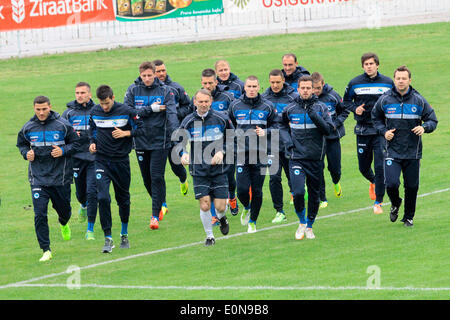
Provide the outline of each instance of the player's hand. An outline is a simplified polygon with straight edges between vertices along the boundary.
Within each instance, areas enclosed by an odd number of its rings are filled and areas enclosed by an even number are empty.
[[[81,132],[79,131],[75,131],[79,138],[81,136]]]
[[[29,150],[26,155],[28,161],[32,161],[30,162],[34,161],[35,157],[35,155],[34,150]]]
[[[363,105],[358,106],[355,111],[356,114],[358,115],[362,115],[364,111],[367,111],[364,108],[365,104],[361,104]]]
[[[51,152],[52,157],[57,158],[62,156],[63,154],[63,150],[59,147],[55,145],[52,145],[53,149]]]
[[[120,129],[116,127],[113,127],[116,129],[112,131],[112,134],[113,138],[117,139],[131,136],[131,132],[129,130],[125,131]]]
[[[151,108],[153,112],[159,112],[164,111],[166,110],[166,106],[165,105],[161,105],[160,102],[154,102],[153,104],[152,102]]]
[[[392,140],[394,136],[394,131],[397,129],[393,128],[395,129],[391,129],[387,131],[386,130],[385,136],[384,134],[386,140],[389,141],[391,141]]]
[[[258,137],[259,135],[260,137],[265,136],[265,130],[257,126],[256,127],[255,131]]]
[[[222,151],[218,151],[220,152],[217,152],[214,156],[211,161],[211,165],[221,164],[223,163],[223,159],[224,155]]]
[[[181,158],[181,164],[184,165],[189,165],[190,159],[189,160],[189,155],[190,154],[184,153]]]
[[[89,150],[91,154],[92,152],[92,154],[97,152],[96,145],[97,144],[93,143],[91,145],[90,143]]]
[[[418,136],[419,136],[423,135],[425,130],[423,126],[418,126],[414,127],[411,131],[414,133]]]

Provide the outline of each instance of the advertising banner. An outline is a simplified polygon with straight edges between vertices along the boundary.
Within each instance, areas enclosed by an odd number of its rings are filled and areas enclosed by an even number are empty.
[[[223,5],[222,0],[113,0],[116,2],[117,10],[117,20],[122,21],[137,21],[153,19],[178,18],[204,15],[219,14],[223,13]]]
[[[87,23],[115,20],[115,17],[113,0],[2,0],[0,3],[0,31],[7,31],[23,29],[27,29],[44,28]]]

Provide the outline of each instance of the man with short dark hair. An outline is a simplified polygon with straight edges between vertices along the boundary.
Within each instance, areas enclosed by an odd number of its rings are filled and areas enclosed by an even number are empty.
[[[281,140],[279,142],[278,159],[275,163],[270,163],[270,165],[278,165],[278,170],[273,170],[274,174],[270,174],[269,187],[274,208],[277,211],[272,223],[280,223],[286,221],[286,215],[283,209],[283,198],[282,175],[282,169],[284,169],[288,182],[290,192],[292,192],[289,171],[289,159],[286,157],[284,147]],[[298,96],[297,90],[285,83],[283,72],[278,69],[274,69],[269,74],[269,81],[270,87],[264,92],[262,96],[273,103],[276,114],[277,121],[281,123],[281,116],[284,108],[295,100]],[[272,153],[278,150],[271,150]]]
[[[224,87],[224,91],[228,91],[233,95],[235,99],[239,98],[244,92],[244,83],[240,80],[238,76],[231,72],[230,65],[228,61],[224,60],[218,60],[215,64],[215,71],[217,75],[218,84]]]
[[[80,204],[79,215],[79,221],[84,222],[87,216],[88,223],[85,238],[88,240],[95,240],[94,233],[94,225],[96,220],[97,210],[97,192],[95,174],[95,163],[94,165],[95,156],[89,152],[89,147],[90,143],[88,134],[90,113],[95,104],[92,100],[91,88],[89,84],[85,82],[78,82],[75,87],[75,99],[67,104],[67,109],[63,112],[62,117],[69,121],[80,138],[80,150],[76,150],[72,157],[73,167],[74,173],[73,173],[76,190],[76,196]]]
[[[292,53],[288,53],[283,55],[282,60],[283,70],[282,68],[283,75],[285,79],[285,83],[297,90],[298,84],[298,80],[303,76],[310,75],[309,71],[299,64],[297,60],[297,56]]]
[[[181,163],[185,165],[189,164],[190,172],[193,178],[195,198],[199,200],[200,210],[200,216],[206,235],[205,246],[210,246],[215,244],[215,239],[211,222],[212,216],[210,211],[212,203],[214,203],[216,214],[219,221],[222,234],[226,235],[229,231],[229,226],[226,215],[226,206],[228,195],[228,176],[227,178],[228,166],[224,157],[227,150],[227,131],[235,129],[226,115],[211,109],[212,99],[210,91],[205,89],[201,89],[194,95],[193,100],[196,107],[196,111],[185,118],[179,129],[185,130],[191,143],[190,154],[188,154],[185,147],[181,152]],[[233,139],[234,135],[230,137]]]
[[[159,228],[159,223],[168,211],[167,207],[162,205],[166,199],[165,170],[168,155],[172,145],[171,136],[172,132],[178,128],[179,124],[173,90],[164,84],[156,77],[155,70],[155,66],[152,62],[146,61],[139,66],[139,76],[127,90],[124,100],[125,104],[136,110],[139,117],[143,122],[145,129],[145,134],[134,138],[137,159],[143,180],[147,191],[152,200],[152,214],[149,226],[151,230],[155,230]]]
[[[412,227],[415,214],[417,195],[419,186],[420,160],[422,156],[422,134],[434,132],[438,122],[434,111],[427,101],[411,86],[411,71],[405,66],[399,66],[394,73],[394,88],[381,96],[376,103],[371,114],[375,127],[381,135],[385,138],[387,150],[385,161],[386,190],[391,202],[390,218],[391,222],[396,222],[402,201],[399,195],[400,174],[403,174],[404,190],[404,215],[402,221],[406,227]]]
[[[334,125],[332,121],[327,108],[313,93],[313,80],[311,76],[304,76],[299,79],[298,92],[300,96],[285,108],[282,114],[282,121],[280,125],[280,134],[287,152],[290,157],[290,176],[292,188],[294,195],[294,201],[295,211],[299,218],[299,225],[295,234],[296,240],[302,240],[306,234],[306,239],[315,239],[312,227],[318,213],[319,205],[320,178],[322,174],[323,166],[322,164],[326,142],[324,137],[334,130]],[[308,211],[307,216],[305,219],[305,181],[308,189]]]
[[[383,213],[382,206],[383,198],[385,193],[384,172],[384,153],[382,139],[378,134],[373,125],[371,117],[371,112],[376,102],[381,95],[393,87],[393,81],[388,77],[383,75],[378,72],[379,64],[379,59],[377,55],[369,52],[362,55],[361,59],[361,63],[364,73],[352,79],[347,85],[343,99],[343,103],[348,110],[354,113],[356,124],[354,131],[356,138],[359,170],[364,177],[370,182],[369,189],[370,200],[375,200],[373,210],[374,214],[379,214]],[[371,167],[374,162],[374,172]]]
[[[111,201],[109,189],[112,181],[122,226],[120,235],[121,239],[120,248],[126,249],[130,247],[128,236],[128,225],[130,213],[130,195],[129,190],[131,178],[129,155],[132,149],[132,139],[145,133],[142,121],[137,115],[136,110],[116,101],[112,89],[106,85],[102,85],[97,88],[96,94],[100,104],[93,107],[91,111],[89,132],[90,144],[89,151],[95,154],[95,164],[97,184],[97,192],[100,220],[105,237],[105,243],[102,250],[103,253],[111,253],[114,246],[111,230],[112,226],[111,209]]]
[[[70,157],[74,149],[78,148],[77,144],[79,139],[72,126],[56,112],[53,112],[49,97],[39,96],[34,99],[33,106],[35,114],[19,131],[17,139],[17,146],[23,158],[29,162],[28,171],[28,178],[30,183],[35,216],[34,221],[36,235],[40,247],[43,251],[43,255],[39,261],[44,262],[52,259],[50,244],[48,220],[47,216],[49,200],[53,207],[58,215],[58,220],[61,226],[61,232],[64,240],[71,240],[71,231],[68,223],[71,216],[71,194],[70,185],[72,181],[72,163]]]
[[[157,59],[153,61],[155,68],[155,73],[158,79],[163,83],[173,89],[175,103],[179,122],[181,123],[185,117],[193,111],[192,109],[190,100],[188,95],[184,88],[178,83],[173,81],[167,73],[167,68],[162,60]],[[180,184],[180,188],[182,195],[186,195],[188,191],[187,173],[183,165],[174,163],[171,156],[171,152],[173,148],[171,148],[168,157],[171,168],[174,174],[179,178]],[[163,207],[167,207],[166,200],[165,198],[163,202]]]
[[[342,197],[342,188],[340,183],[341,175],[341,147],[340,140],[345,134],[344,122],[347,118],[349,114],[349,110],[344,107],[340,96],[329,84],[325,83],[323,76],[319,72],[314,72],[311,76],[313,80],[313,90],[318,99],[326,105],[330,114],[335,127],[330,134],[326,136],[326,150],[325,152],[328,164],[327,168],[330,173],[334,187],[334,193],[337,198]],[[325,179],[322,169],[320,196],[320,208],[326,208],[328,204],[326,196]]]
[[[244,209],[241,214],[241,225],[248,225],[247,233],[256,233],[256,222],[262,205],[263,197],[263,186],[265,178],[265,172],[268,164],[267,153],[267,143],[264,143],[271,129],[276,127],[276,114],[272,102],[264,98],[259,94],[260,86],[257,76],[248,76],[245,82],[244,88],[245,94],[231,103],[229,110],[229,117],[236,129],[237,148],[236,177],[238,198],[244,207]],[[252,193],[251,200],[249,192],[250,187]]]

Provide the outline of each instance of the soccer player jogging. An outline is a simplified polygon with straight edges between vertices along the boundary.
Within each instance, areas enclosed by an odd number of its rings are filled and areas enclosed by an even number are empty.
[[[250,76],[246,79],[244,87],[245,93],[240,98],[233,101],[229,109],[229,117],[235,126],[236,130],[237,148],[236,177],[238,198],[244,207],[244,209],[241,214],[241,224],[248,227],[247,233],[256,233],[256,222],[262,205],[263,197],[263,192],[262,190],[265,178],[265,174],[268,163],[267,154],[267,137],[271,129],[276,127],[276,114],[272,103],[259,94],[260,86],[257,76]],[[252,194],[251,200],[249,192],[251,186]]]
[[[397,219],[402,200],[399,195],[400,174],[403,174],[404,188],[404,215],[402,221],[406,227],[412,227],[415,214],[417,195],[419,184],[419,176],[420,160],[422,156],[422,134],[434,132],[438,122],[434,111],[427,101],[411,85],[411,71],[405,66],[399,66],[394,73],[394,88],[381,96],[372,111],[372,118],[376,129],[384,137],[387,151],[385,163],[386,190],[391,202],[390,219],[394,223]]]
[[[354,113],[356,124],[354,131],[356,138],[358,163],[361,174],[370,182],[369,189],[369,193],[370,199],[374,201],[373,213],[378,214],[383,213],[382,206],[383,198],[385,193],[384,172],[383,166],[384,162],[384,153],[382,139],[373,125],[371,117],[371,112],[376,102],[381,95],[393,87],[393,81],[388,77],[383,75],[378,72],[379,64],[379,59],[377,55],[373,53],[365,53],[361,58],[361,62],[364,73],[352,79],[347,85],[343,99],[343,103],[347,109]],[[374,162],[374,172],[371,167]]]
[[[131,86],[129,86],[124,99],[124,103],[135,110],[144,123],[145,130],[145,134],[134,138],[136,153],[142,177],[147,191],[152,200],[152,215],[149,226],[151,230],[155,230],[159,228],[159,221],[163,219],[165,213],[167,213],[167,209],[162,206],[166,199],[165,168],[168,156],[172,146],[171,136],[172,132],[178,128],[179,124],[173,90],[164,84],[156,77],[155,70],[155,65],[151,62],[143,62],[139,67],[139,76]]]
[[[201,77],[201,82],[202,88],[207,90],[210,92],[213,99],[211,109],[224,114],[228,116],[228,112],[231,102],[235,100],[232,93],[224,91],[223,86],[219,85],[217,80],[215,71],[212,69],[203,69]],[[236,190],[235,165],[231,162],[228,166],[228,170],[227,174],[228,180],[229,194],[228,201],[230,206],[230,210],[233,216],[237,215],[239,210],[238,205],[235,194]],[[213,217],[212,223],[216,225],[216,218],[215,213],[214,204],[212,204],[211,212]]]
[[[337,198],[342,197],[342,188],[340,183],[341,175],[341,149],[340,140],[345,134],[344,122],[347,118],[350,111],[343,106],[342,99],[339,95],[330,85],[325,83],[323,76],[317,72],[313,72],[311,76],[313,80],[313,91],[320,101],[326,105],[333,121],[335,129],[330,134],[326,136],[326,155],[328,167],[334,186],[334,193]],[[326,196],[325,180],[322,169],[320,196],[320,208],[326,208],[328,204]]]
[[[90,113],[95,104],[92,100],[91,88],[89,84],[85,82],[78,82],[75,87],[75,99],[67,104],[67,109],[63,112],[62,117],[67,120],[73,127],[80,139],[80,150],[78,150],[72,155],[73,173],[76,190],[76,196],[80,204],[79,217],[80,222],[86,221],[86,216],[88,221],[87,229],[85,237],[88,240],[94,240],[94,225],[96,220],[97,210],[97,193],[95,173],[95,163],[94,165],[95,156],[89,152],[89,148],[90,142],[88,133]]]
[[[244,92],[244,83],[240,80],[238,76],[231,72],[230,65],[228,61],[224,60],[218,60],[215,64],[215,70],[217,77],[218,84],[224,87],[224,91],[231,93],[236,99],[240,97]]]
[[[132,138],[144,134],[143,122],[137,116],[136,110],[116,101],[112,89],[106,85],[97,87],[96,94],[100,104],[93,107],[91,111],[89,135],[91,144],[89,148],[90,152],[95,154],[95,164],[97,184],[97,192],[100,220],[105,238],[105,243],[102,250],[103,253],[111,253],[114,246],[112,235],[111,200],[109,189],[112,181],[122,226],[120,235],[121,239],[120,248],[126,249],[130,247],[128,236],[128,225],[130,213],[130,195],[129,190],[131,179],[129,157],[132,147]]]
[[[184,147],[181,153],[181,162],[184,166],[189,164],[189,169],[193,179],[195,198],[199,200],[200,210],[200,216],[206,235],[205,246],[210,246],[215,244],[215,239],[211,222],[212,217],[210,211],[212,202],[214,204],[217,217],[219,220],[221,233],[225,235],[229,233],[229,226],[226,215],[226,204],[228,196],[228,166],[225,162],[225,155],[227,148],[227,132],[234,130],[234,128],[226,115],[211,109],[212,97],[209,91],[205,89],[200,89],[194,96],[194,103],[196,107],[196,111],[185,118],[179,129],[186,130],[190,143],[190,155]],[[231,139],[235,136],[232,132]]]
[[[192,113],[191,103],[188,95],[184,88],[178,83],[172,80],[170,76],[168,75],[166,66],[162,60],[157,59],[152,62],[155,66],[155,73],[159,80],[166,85],[173,89],[174,96],[176,107],[178,119],[180,123],[188,114]],[[188,191],[187,172],[183,165],[174,163],[171,156],[172,149],[171,147],[168,158],[171,168],[174,174],[179,178],[180,184],[180,189],[183,196],[187,195]],[[165,198],[162,206],[163,214],[167,214],[167,206]]]
[[[43,262],[52,259],[49,234],[48,218],[47,214],[49,200],[57,213],[63,239],[67,241],[71,239],[71,231],[68,223],[71,216],[71,202],[72,165],[70,156],[78,145],[79,138],[70,124],[57,113],[53,111],[49,98],[44,96],[37,96],[33,103],[35,115],[22,127],[18,134],[17,141],[17,146],[23,158],[29,162],[28,173],[35,216],[34,221],[35,230],[40,248],[44,251],[39,261]]]
[[[279,161],[276,162],[278,169],[273,171],[276,173],[270,175],[269,186],[274,209],[276,210],[276,214],[271,223],[280,223],[287,220],[283,207],[282,168],[287,176],[290,192],[292,192],[289,171],[289,160],[286,156],[284,147],[281,140],[279,143],[278,157]],[[277,121],[281,123],[281,116],[283,111],[286,106],[294,101],[298,96],[297,90],[285,83],[282,71],[278,69],[274,69],[269,74],[269,81],[270,87],[266,90],[262,96],[273,103],[277,117]],[[278,152],[275,150],[270,150],[273,152]],[[272,163],[269,165],[276,165]]]
[[[297,90],[298,84],[298,80],[303,76],[310,75],[309,71],[302,66],[299,65],[296,55],[292,53],[288,53],[282,56],[282,62],[283,68],[282,70],[285,81],[285,83]]]
[[[327,107],[313,94],[313,80],[311,76],[305,76],[299,79],[298,90],[300,96],[292,103],[285,108],[282,114],[282,121],[280,127],[280,134],[290,159],[290,175],[291,183],[294,195],[294,202],[295,210],[299,218],[300,222],[295,235],[296,240],[302,240],[305,235],[309,239],[315,239],[312,227],[317,215],[319,207],[319,200],[320,184],[323,167],[323,160],[326,141],[324,137],[328,135],[335,129]],[[305,219],[305,179],[309,194],[308,201],[307,216]]]

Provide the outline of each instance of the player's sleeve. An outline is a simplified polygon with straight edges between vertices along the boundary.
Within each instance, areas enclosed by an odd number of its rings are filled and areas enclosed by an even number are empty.
[[[333,95],[333,97],[337,100],[336,109],[337,116],[334,123],[335,123],[335,126],[338,127],[342,125],[347,118],[350,113],[350,110],[344,107],[343,100],[340,95],[336,92],[334,92]]]
[[[378,133],[384,137],[387,130],[388,130],[385,123],[386,123],[386,119],[385,114],[383,108],[383,102],[386,97],[385,95],[382,95],[377,101],[374,106],[371,112],[371,117],[374,127],[377,131]]]
[[[143,121],[138,115],[136,110],[132,108],[129,108],[130,115],[129,119],[131,127],[131,137],[136,137],[141,136],[145,134],[145,129]]]
[[[354,92],[352,82],[350,81],[345,90],[344,96],[343,99],[343,104],[345,108],[352,112],[355,112],[356,108],[358,107],[354,102],[355,93]]]
[[[423,98],[423,107],[422,118],[421,118],[423,122],[422,126],[424,127],[425,131],[425,133],[430,133],[434,131],[437,127],[437,125],[438,121],[434,110],[428,102]]]
[[[18,147],[19,151],[24,159],[27,160],[27,156],[26,156],[28,151],[31,150],[31,146],[30,142],[25,138],[24,130],[24,126],[19,132],[17,137],[17,141],[16,146]]]

